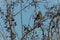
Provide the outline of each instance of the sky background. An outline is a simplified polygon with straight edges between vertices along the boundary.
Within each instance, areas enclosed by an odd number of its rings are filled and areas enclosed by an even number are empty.
[[[34,22],[32,18],[32,15],[34,15],[34,6],[30,6],[28,7],[22,11],[22,17],[23,25],[27,25],[28,26],[29,21],[30,23],[31,28],[32,27]],[[19,37],[15,39],[18,40],[19,40],[20,37],[21,39],[22,34],[21,36],[22,32],[21,34],[22,31],[21,26],[21,18],[20,13],[14,17],[16,22],[17,22],[17,27],[16,25],[14,30],[16,31],[16,32],[18,36]],[[9,35],[9,34],[4,27],[4,23],[2,19],[0,19],[0,31],[5,35],[3,36]],[[44,17],[45,12],[47,11],[44,7],[45,4],[46,6],[46,3],[38,3],[39,5],[38,4],[39,8],[37,8],[37,12],[40,10],[42,13]],[[2,12],[3,10],[5,14],[6,12],[6,4],[5,0],[0,0],[0,7],[2,10]],[[57,0],[48,0],[49,2],[48,3],[48,7],[54,6],[52,5],[55,4],[55,5],[59,3],[58,2]],[[19,4],[16,4],[14,8],[14,12],[15,14],[21,9],[21,5],[18,3]],[[24,3],[22,5],[23,5],[22,9],[23,8],[28,5],[28,2],[25,1],[27,0],[24,0]],[[37,28],[38,35],[39,33],[40,35],[41,37],[41,33],[42,34],[40,29]],[[46,25],[50,22],[49,21],[48,19],[46,23],[45,21],[45,25]],[[2,40],[4,39],[0,37],[0,40]],[[9,4],[11,0],[9,0],[8,2]],[[28,1],[30,2],[32,1],[30,0]],[[17,0],[12,0],[15,1]],[[31,19],[30,17],[31,15]],[[60,2],[60,1],[59,0],[59,2]],[[0,16],[1,16],[1,15],[0,14]],[[40,31],[39,32],[39,30],[40,30]],[[8,39],[7,38],[7,40],[8,40]]]

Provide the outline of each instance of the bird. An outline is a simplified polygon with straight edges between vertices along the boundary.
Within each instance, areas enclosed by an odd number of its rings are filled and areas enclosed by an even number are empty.
[[[41,11],[38,11],[38,13],[35,19],[36,20],[40,19],[41,20],[42,19],[42,15]]]
[[[42,15],[41,11],[38,11],[38,13],[34,21],[34,25],[36,25],[36,21],[38,20],[42,20]],[[41,23],[38,23],[38,27],[41,27]]]
[[[39,11],[37,17],[38,19],[42,19],[42,15],[41,11]]]

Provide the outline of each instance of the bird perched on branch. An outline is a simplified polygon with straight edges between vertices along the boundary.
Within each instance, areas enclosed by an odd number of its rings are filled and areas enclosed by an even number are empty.
[[[42,20],[42,15],[41,11],[38,11],[38,13],[34,21],[34,25],[38,24],[38,27],[42,27],[41,26],[40,20]]]
[[[41,11],[38,11],[38,13],[35,19],[36,20],[40,19],[41,20],[42,19],[42,15]]]

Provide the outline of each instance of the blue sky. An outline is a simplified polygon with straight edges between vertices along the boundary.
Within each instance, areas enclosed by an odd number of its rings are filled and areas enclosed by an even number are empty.
[[[28,23],[30,20],[30,26],[32,27],[34,22],[33,21],[31,14],[32,16],[34,13],[34,7],[32,6],[30,6],[28,7],[22,11],[23,15],[22,13],[22,19],[23,17],[22,22],[23,20],[23,25],[27,25],[28,27]],[[16,31],[19,38],[21,38],[22,35],[21,34],[22,31],[21,26],[21,18],[20,13],[14,17],[16,22],[17,22],[17,26],[15,27],[15,31]],[[41,8],[37,8],[37,12],[40,10],[44,16],[44,13],[45,15],[46,10],[43,5],[46,5],[46,3],[39,3],[39,7]],[[0,19],[0,24],[1,28],[0,26],[0,31],[3,31],[1,32],[5,34],[3,35],[9,35],[8,31],[7,33],[6,30],[3,25],[5,24],[3,23],[2,19]],[[5,14],[6,12],[6,4],[5,0],[0,0],[0,6],[2,10],[2,12],[3,10]],[[53,4],[58,4],[57,0],[47,0],[49,1],[48,6],[49,7],[53,6]],[[16,4],[18,5],[15,5],[14,9],[14,13],[17,13],[21,8],[20,4]],[[23,7],[27,6],[28,4],[29,3],[24,0]],[[42,32],[41,34],[41,31],[38,30],[41,30],[37,28],[38,35],[39,33],[41,37]],[[48,19],[47,22],[45,24],[46,26],[49,22],[49,21]],[[7,2],[10,3],[10,0]],[[31,1],[32,0],[28,1],[31,2]],[[18,40],[18,38],[15,39]],[[29,17],[31,16],[31,18]],[[15,1],[16,0],[14,0],[14,1]],[[30,19],[29,20],[29,18],[30,18]],[[3,39],[2,38],[2,40],[3,40]]]

